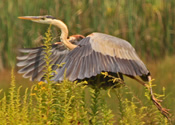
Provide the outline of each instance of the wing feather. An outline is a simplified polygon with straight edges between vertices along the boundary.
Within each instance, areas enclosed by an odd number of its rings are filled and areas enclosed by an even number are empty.
[[[81,63],[82,59],[80,59],[74,67],[70,75],[70,80],[73,81],[78,78],[79,72],[80,72],[80,68],[82,61]]]
[[[98,56],[96,55],[99,53],[94,52],[94,54],[91,54],[94,66],[94,75],[100,74],[101,70],[100,69]]]
[[[40,46],[42,47],[32,48],[27,48],[18,50],[22,53],[24,53],[27,55],[17,57],[17,59],[20,61],[17,64],[18,67],[23,67],[17,72],[21,73],[24,73],[23,77],[28,78],[29,78],[33,81],[35,79],[42,79],[42,78],[44,75],[44,67],[46,63],[45,64],[44,57],[44,46]],[[57,64],[60,64],[65,57],[65,55],[69,53],[69,51],[61,44],[53,44],[52,46],[51,53],[52,53],[50,57],[51,61],[50,64],[54,66],[51,67],[54,69],[58,68]]]
[[[81,61],[82,59],[80,66],[80,71],[77,78],[80,79],[81,79],[85,78],[84,74],[85,68],[85,64],[84,66],[85,62],[84,57],[82,57]]]
[[[89,68],[90,64],[89,63],[88,57],[87,55],[84,59],[85,67],[84,72],[85,76],[84,74],[85,78],[89,78],[90,74],[88,73],[90,72]]]

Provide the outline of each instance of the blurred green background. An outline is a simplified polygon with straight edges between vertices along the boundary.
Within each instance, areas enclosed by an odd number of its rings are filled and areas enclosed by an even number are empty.
[[[103,0],[41,0],[37,0],[33,1],[29,0],[0,0],[0,7],[1,12],[0,17],[0,87],[5,90],[9,87],[10,79],[10,69],[16,65],[16,55],[20,54],[17,49],[25,47],[35,47],[41,44],[40,40],[48,28],[48,25],[39,24],[28,21],[20,20],[16,17],[20,16],[51,15],[64,21],[68,25],[70,35],[77,34],[87,35],[93,32],[101,32],[122,38],[127,40],[135,47],[138,54],[145,63],[155,79],[154,84],[158,85],[154,88],[157,93],[162,93],[162,87],[166,87],[166,96],[163,105],[171,110],[169,111],[175,114],[175,91],[174,93],[175,85],[175,66],[174,68],[175,60],[174,51],[175,43],[175,0]],[[143,86],[141,86],[134,81],[126,79],[126,82],[132,89],[139,98],[143,98],[144,94]],[[27,79],[23,79],[20,74],[16,74],[17,82],[25,87],[31,86],[33,83]],[[57,40],[59,37],[60,33],[59,29],[52,27],[53,37]],[[116,103],[112,99],[110,103]]]

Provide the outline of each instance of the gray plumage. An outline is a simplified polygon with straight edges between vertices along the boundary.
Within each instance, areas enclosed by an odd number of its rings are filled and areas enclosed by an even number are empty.
[[[63,45],[52,45],[51,64],[54,64],[52,68],[57,71],[52,80],[57,81],[62,81],[64,78],[64,74],[66,70],[66,78],[70,80],[70,81],[79,80],[90,78],[99,74],[103,71],[113,73],[118,73],[123,74],[129,76],[140,76],[143,80],[147,80],[147,76],[150,74],[146,67],[137,55],[134,48],[131,45],[131,44],[124,40],[113,36],[100,33],[94,33],[81,40],[77,43],[77,47],[70,51],[66,49]],[[20,52],[28,54],[24,56],[18,57],[17,58],[19,61],[17,66],[22,67],[19,71],[19,73],[24,73],[23,77],[28,78],[28,77],[32,80],[36,79],[41,81],[44,75],[44,70],[43,66],[45,65],[44,59],[43,61],[44,55],[43,57],[44,52],[42,46],[37,48],[29,49],[21,49]],[[57,68],[56,64],[60,64],[65,63],[62,67]]]
[[[127,41],[108,35],[100,33],[93,33],[93,34],[83,39],[79,42],[78,47],[77,47],[68,54],[62,62],[66,61],[65,65],[62,67],[57,69],[56,71],[57,73],[53,79],[53,80],[58,81],[62,81],[64,77],[65,68],[66,70],[66,78],[67,78],[71,81],[78,79],[91,78],[89,77],[95,76],[103,71],[117,73],[121,73],[130,76],[138,76],[149,75],[149,72],[144,64],[139,58],[136,53],[134,48]]]

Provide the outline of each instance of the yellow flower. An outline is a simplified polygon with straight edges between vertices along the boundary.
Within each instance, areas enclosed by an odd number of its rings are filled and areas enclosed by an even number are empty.
[[[44,90],[47,88],[43,87],[40,89]]]
[[[43,83],[45,82],[41,81],[37,84],[40,85],[45,84]]]
[[[35,96],[37,94],[35,93],[31,93],[31,96]]]
[[[35,85],[34,90],[37,90],[37,87]]]

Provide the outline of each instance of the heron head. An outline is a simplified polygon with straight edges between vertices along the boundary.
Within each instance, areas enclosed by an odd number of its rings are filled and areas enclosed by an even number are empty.
[[[46,16],[24,16],[18,17],[19,19],[30,20],[34,22],[47,24],[51,24],[54,19],[57,19],[55,17],[48,15],[44,15]]]

